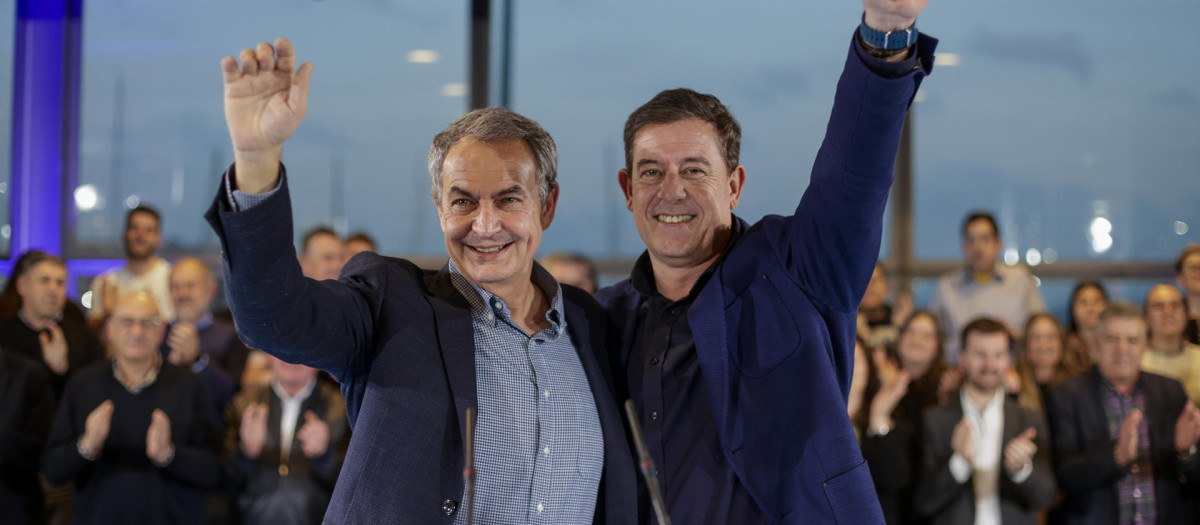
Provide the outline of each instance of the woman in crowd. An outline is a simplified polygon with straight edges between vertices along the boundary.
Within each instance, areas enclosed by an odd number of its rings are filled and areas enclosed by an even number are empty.
[[[914,519],[909,505],[915,480],[915,467],[920,449],[918,441],[922,423],[922,412],[947,397],[943,376],[946,370],[941,332],[933,315],[926,311],[917,311],[901,326],[894,355],[889,357],[881,352],[873,359],[879,386],[874,395],[864,398],[860,406],[866,408],[866,429],[862,436],[863,453],[869,464],[886,520],[889,525],[909,523]]]
[[[1045,414],[1044,400],[1046,393],[1049,389],[1081,372],[1072,368],[1067,361],[1065,347],[1066,334],[1061,322],[1051,313],[1038,313],[1031,316],[1025,325],[1024,332],[1018,350],[1016,370],[1020,378],[1020,387],[1018,393],[1018,400],[1021,405]]]
[[[1108,304],[1108,293],[1099,281],[1080,281],[1073,290],[1069,306],[1068,329],[1064,359],[1069,369],[1080,374],[1092,366],[1090,350],[1096,346],[1096,327],[1100,313]]]

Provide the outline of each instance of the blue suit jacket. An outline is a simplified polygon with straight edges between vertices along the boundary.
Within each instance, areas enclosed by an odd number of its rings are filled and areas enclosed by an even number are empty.
[[[425,271],[407,261],[382,257],[370,251],[354,256],[337,280],[317,281],[303,277],[293,249],[292,212],[285,178],[278,192],[259,205],[241,212],[233,212],[222,189],[206,217],[220,238],[224,254],[226,285],[231,308],[245,342],[288,361],[326,370],[342,385],[353,436],[324,521],[332,523],[453,523],[463,491],[465,409],[476,405],[475,348],[469,304],[452,285],[448,271]],[[592,351],[606,347],[609,329],[603,309],[584,292],[564,285],[564,307],[570,331],[596,403],[604,438],[604,469],[597,501],[596,523],[634,523],[636,519],[636,477],[623,423],[610,389],[611,373]]]
[[[832,115],[812,172],[810,183],[793,216],[768,216],[743,231],[695,299],[688,316],[724,456],[756,502],[773,523],[884,523],[877,496],[845,410],[853,366],[857,307],[876,264],[882,231],[882,218],[893,175],[893,166],[907,109],[926,71],[918,68],[897,79],[885,79],[870,71],[852,50],[838,85]],[[614,357],[615,368],[629,361],[639,305],[645,298],[626,280],[597,294],[624,335],[622,354]],[[936,40],[923,36],[917,47],[928,67]]]

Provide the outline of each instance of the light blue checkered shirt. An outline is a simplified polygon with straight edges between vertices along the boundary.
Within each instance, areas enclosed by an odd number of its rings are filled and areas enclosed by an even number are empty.
[[[467,281],[451,260],[449,267],[453,284],[471,305],[474,335],[477,394],[477,418],[475,448],[476,493],[474,519],[478,524],[540,523],[547,524],[577,524],[592,523],[604,461],[603,435],[591,389],[568,330],[559,283],[535,261],[531,281],[552,300],[546,315],[551,327],[530,336],[515,325],[504,301]],[[232,188],[226,175],[225,188],[234,209],[240,211],[254,207],[279,189],[259,195],[247,194]],[[465,512],[457,513],[455,524],[465,523]]]
[[[478,413],[476,437],[476,522],[481,523],[528,523],[571,524],[592,523],[604,458],[602,433],[592,392],[576,351],[569,336],[559,285],[547,271],[535,262],[532,281],[552,300],[546,318],[552,326],[529,336],[515,325],[504,301],[467,281],[451,261],[449,266],[453,285],[471,303],[474,331]],[[464,523],[464,513],[460,513],[454,523]]]

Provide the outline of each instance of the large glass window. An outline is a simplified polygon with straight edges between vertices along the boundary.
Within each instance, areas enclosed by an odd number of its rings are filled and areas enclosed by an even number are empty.
[[[14,38],[10,36],[6,38],[0,38],[0,257],[8,258],[12,230],[10,225],[9,184],[11,177],[11,159],[10,155],[12,124],[12,97],[14,62]],[[0,28],[15,28],[15,20],[16,8],[14,0],[0,0]]]
[[[542,251],[569,250],[600,257],[634,257],[644,249],[617,183],[617,172],[624,164],[622,132],[626,117],[662,89],[687,87],[718,96],[738,118],[743,130],[741,160],[748,170],[747,183],[736,213],[752,223],[767,214],[792,214],[805,188],[831,110],[835,88],[861,12],[861,4],[827,2],[724,2],[684,0],[645,2],[622,0],[614,2],[515,2],[512,108],[540,122],[554,135],[560,152],[559,176],[562,187],[558,215],[543,239]]]
[[[296,234],[323,223],[344,232],[365,229],[378,238],[383,252],[417,254],[444,253],[437,218],[430,202],[425,159],[432,136],[465,111],[467,2],[319,2],[290,0],[182,2],[134,1],[85,4],[80,164],[71,257],[119,257],[124,212],[136,203],[154,205],[163,213],[166,252],[216,250],[215,239],[201,217],[216,193],[219,176],[233,159],[223,116],[219,60],[257,43],[285,35],[294,43],[301,60],[315,63],[307,117],[284,151],[295,213]]]
[[[920,23],[942,38],[940,62],[914,107],[916,152],[916,256],[923,259],[959,259],[959,224],[970,209],[992,210],[1000,221],[1008,262],[1049,263],[1056,261],[1172,261],[1185,243],[1200,241],[1200,90],[1200,71],[1191,55],[1193,26],[1200,17],[1200,3],[1184,1],[1137,3],[1083,1],[1023,2],[951,2],[932,5]]]

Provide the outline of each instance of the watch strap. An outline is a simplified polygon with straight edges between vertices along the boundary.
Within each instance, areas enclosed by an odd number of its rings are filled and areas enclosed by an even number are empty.
[[[865,12],[859,28],[859,35],[866,44],[877,48],[889,50],[899,50],[907,48],[917,42],[919,34],[915,24],[905,29],[884,32],[873,29],[868,26],[865,21]]]

